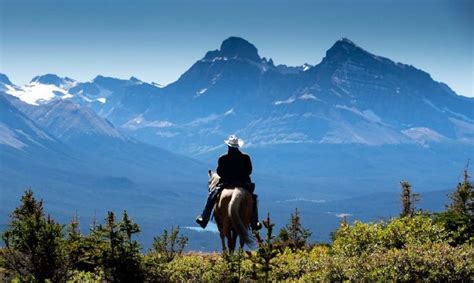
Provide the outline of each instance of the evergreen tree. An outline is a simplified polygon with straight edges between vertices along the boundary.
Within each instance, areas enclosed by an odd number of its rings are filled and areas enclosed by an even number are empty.
[[[266,219],[263,221],[263,225],[266,230],[266,235],[265,240],[261,238],[258,232],[255,232],[255,236],[257,241],[258,246],[254,256],[251,252],[246,252],[250,258],[252,262],[253,273],[253,279],[258,280],[258,271],[263,272],[264,276],[263,278],[263,282],[269,282],[270,276],[270,272],[275,266],[273,259],[278,255],[280,251],[278,246],[276,244],[276,240],[273,234],[274,223],[271,223],[270,214],[268,214]]]
[[[459,182],[454,192],[449,195],[451,202],[446,211],[435,214],[435,221],[442,223],[446,229],[446,230],[450,232],[453,239],[453,245],[460,245],[466,242],[474,242],[474,193],[473,186],[470,182],[470,177],[468,173],[468,166],[465,167],[463,182]]]
[[[413,193],[411,186],[407,181],[400,181],[402,193],[401,192],[402,211],[400,215],[402,217],[403,217],[407,216],[412,217],[416,210],[416,203],[419,202],[420,198],[418,193]]]
[[[122,221],[117,224],[114,213],[109,211],[106,220],[105,226],[99,225],[96,232],[95,230],[96,235],[101,235],[102,239],[106,244],[103,248],[101,261],[107,281],[116,282],[139,282],[143,281],[144,272],[142,266],[142,259],[140,253],[140,246],[137,241],[132,240],[133,235],[140,232],[139,226],[130,219],[126,211],[123,212]]]
[[[294,214],[291,214],[290,221],[285,227],[280,230],[277,238],[279,242],[280,242],[282,246],[287,246],[293,250],[302,249],[307,245],[307,240],[311,235],[310,230],[303,227],[301,223],[301,219],[300,214],[296,207]]]
[[[94,239],[94,231],[91,231],[91,235],[85,235],[81,234],[79,227],[79,222],[76,215],[71,221],[67,229],[66,245],[66,249],[68,256],[68,260],[71,264],[72,269],[79,271],[94,272],[96,268],[100,265],[100,248],[103,243],[98,239]]]
[[[63,226],[57,223],[49,216],[45,216],[43,208],[43,202],[35,199],[32,190],[28,189],[21,198],[21,205],[14,210],[10,216],[11,220],[9,226],[2,235],[3,240],[6,248],[4,254],[6,261],[6,268],[15,272],[19,275],[22,280],[42,282],[46,280],[50,280],[54,282],[60,282],[65,281],[70,274],[67,262],[67,258],[64,251]]]
[[[474,186],[470,182],[470,177],[468,173],[468,167],[467,165],[464,171],[464,175],[463,182],[458,183],[456,189],[450,196],[452,201],[449,207],[449,210],[458,213],[462,214],[467,216],[474,217]]]

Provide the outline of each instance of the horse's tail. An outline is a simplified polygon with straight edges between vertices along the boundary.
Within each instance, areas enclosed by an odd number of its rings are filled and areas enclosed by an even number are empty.
[[[230,200],[228,208],[228,213],[231,220],[232,220],[233,226],[239,236],[245,244],[249,245],[253,243],[253,240],[248,231],[248,229],[243,223],[240,212],[241,206],[243,201],[245,197],[243,189],[239,188],[235,188],[233,191],[231,200]]]

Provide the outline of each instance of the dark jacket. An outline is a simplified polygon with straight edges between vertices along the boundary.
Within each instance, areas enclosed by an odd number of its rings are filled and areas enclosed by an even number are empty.
[[[220,177],[220,183],[228,184],[235,183],[250,183],[251,181],[250,176],[252,172],[252,165],[250,157],[246,154],[242,153],[239,149],[234,148],[230,148],[227,154],[221,156],[218,161],[217,173]]]

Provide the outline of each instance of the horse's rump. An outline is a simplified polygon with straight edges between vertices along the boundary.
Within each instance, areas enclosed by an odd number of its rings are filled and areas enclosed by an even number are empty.
[[[229,235],[232,229],[239,235],[242,243],[251,244],[252,240],[248,230],[252,213],[253,205],[252,203],[253,199],[251,194],[246,190],[240,187],[234,188],[226,188],[221,193],[218,202],[216,203],[215,216],[216,221],[220,229],[225,230],[221,232],[225,235]]]

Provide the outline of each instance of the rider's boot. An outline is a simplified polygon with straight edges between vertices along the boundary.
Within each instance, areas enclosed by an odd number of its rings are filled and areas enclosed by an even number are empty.
[[[210,192],[209,192],[205,207],[201,215],[197,216],[196,221],[196,223],[200,225],[203,229],[206,227],[210,217],[215,201],[220,190],[221,189],[217,188]]]
[[[261,223],[258,220],[258,214],[257,199],[257,195],[255,194],[253,194],[253,212],[251,220],[251,227],[253,231],[257,231],[261,229],[262,227]]]

